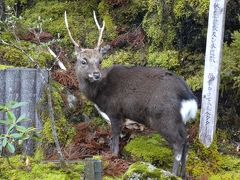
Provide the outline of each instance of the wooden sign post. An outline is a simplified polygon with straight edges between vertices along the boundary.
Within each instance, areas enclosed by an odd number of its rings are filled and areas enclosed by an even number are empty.
[[[208,148],[212,143],[216,127],[218,102],[219,88],[220,74],[222,51],[223,41],[225,20],[226,6],[226,0],[211,0],[210,3],[208,26],[207,40],[206,49],[205,59],[204,78],[202,98],[201,114],[200,121],[200,128],[199,137],[201,142]]]

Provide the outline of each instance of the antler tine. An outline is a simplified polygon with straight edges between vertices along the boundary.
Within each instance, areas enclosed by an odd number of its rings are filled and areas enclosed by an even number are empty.
[[[101,28],[96,17],[95,11],[93,11],[93,12],[95,23],[98,29],[99,33],[99,37],[97,45],[97,47],[98,49],[101,44],[102,42],[102,37],[105,25],[105,23],[103,20],[103,25]]]
[[[76,42],[73,38],[69,29],[68,20],[67,19],[67,15],[66,10],[64,14],[65,23],[68,33],[69,36],[72,42],[76,47],[80,47],[78,43],[76,43]]]

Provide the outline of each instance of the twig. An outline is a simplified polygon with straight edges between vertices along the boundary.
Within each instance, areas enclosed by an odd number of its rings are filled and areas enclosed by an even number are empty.
[[[62,153],[58,139],[55,123],[54,116],[54,112],[52,104],[51,89],[51,87],[48,83],[47,85],[47,93],[48,99],[47,97],[48,101],[48,106],[50,118],[52,131],[52,135],[54,140],[57,152],[61,167],[64,167],[66,165],[63,154]]]

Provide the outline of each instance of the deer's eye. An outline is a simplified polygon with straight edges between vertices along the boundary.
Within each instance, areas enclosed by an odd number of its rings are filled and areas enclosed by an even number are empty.
[[[82,65],[86,65],[87,63],[87,59],[85,58],[83,58],[81,62]]]

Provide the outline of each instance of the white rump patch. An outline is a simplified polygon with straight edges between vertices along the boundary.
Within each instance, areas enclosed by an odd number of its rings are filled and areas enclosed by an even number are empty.
[[[198,106],[196,100],[192,99],[190,100],[183,100],[181,103],[181,107],[180,111],[182,118],[182,119],[185,124],[192,119],[193,119],[197,116],[196,115],[198,108]]]
[[[94,105],[98,112],[106,121],[110,126],[111,124],[110,118],[107,116],[107,114],[101,111],[99,107],[95,104]]]

